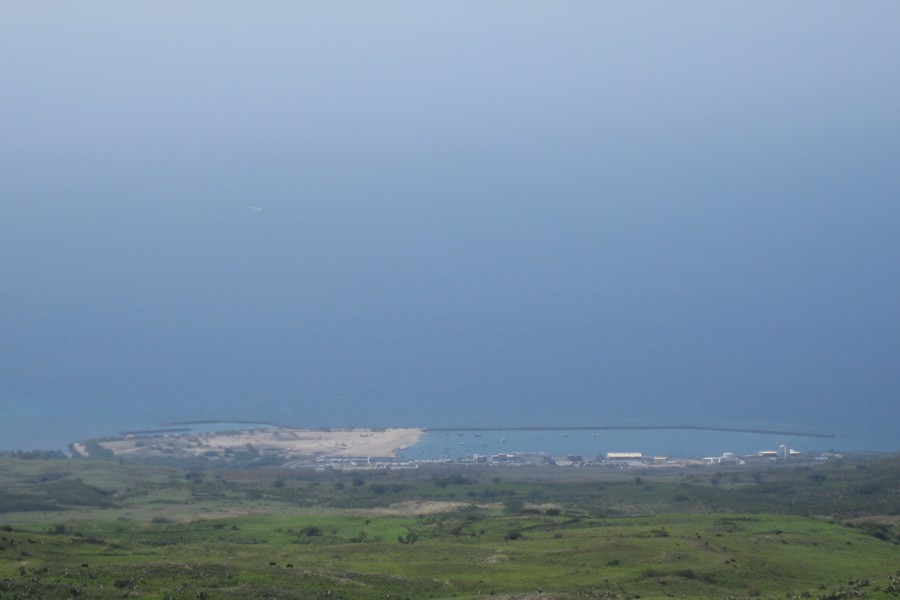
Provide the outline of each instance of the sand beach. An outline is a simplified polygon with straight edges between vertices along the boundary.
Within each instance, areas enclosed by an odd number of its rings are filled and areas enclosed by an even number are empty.
[[[363,457],[393,458],[400,451],[417,442],[424,433],[425,429],[405,428],[373,429],[306,429],[269,428],[222,432],[154,435],[131,435],[118,439],[97,442],[100,446],[116,456],[141,457],[220,457],[249,452],[264,455],[274,455],[286,460]],[[86,456],[90,452],[86,443],[77,443],[72,445],[72,451]]]

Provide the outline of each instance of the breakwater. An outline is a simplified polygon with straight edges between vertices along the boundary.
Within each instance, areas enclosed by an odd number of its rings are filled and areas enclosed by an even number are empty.
[[[835,434],[819,432],[813,432],[761,429],[720,427],[691,425],[651,425],[617,426],[606,425],[592,426],[563,426],[527,426],[505,427],[427,427],[426,432],[485,432],[528,431],[536,432],[547,431],[628,431],[663,430],[678,430],[757,434],[766,435],[779,435],[797,437],[826,438],[837,438]]]

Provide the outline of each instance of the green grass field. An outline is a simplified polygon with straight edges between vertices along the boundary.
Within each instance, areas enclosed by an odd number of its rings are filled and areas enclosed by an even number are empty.
[[[900,592],[900,461],[897,457],[837,462],[825,465],[691,470],[668,472],[543,468],[525,469],[480,467],[344,473],[270,469],[200,471],[120,462],[0,457],[0,598],[225,598],[518,598],[541,599],[598,598],[898,598]]]

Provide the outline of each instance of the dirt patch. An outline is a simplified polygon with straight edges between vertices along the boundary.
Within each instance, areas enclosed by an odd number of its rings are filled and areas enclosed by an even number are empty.
[[[508,557],[503,549],[499,549],[490,556],[486,558],[483,562],[486,564],[491,564],[508,560]]]
[[[373,509],[369,512],[376,515],[387,516],[420,515],[436,514],[456,511],[471,506],[471,503],[447,501],[408,501],[394,504],[387,507]]]

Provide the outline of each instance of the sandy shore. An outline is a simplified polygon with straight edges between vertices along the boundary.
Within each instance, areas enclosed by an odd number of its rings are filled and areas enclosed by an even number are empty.
[[[278,456],[288,460],[304,458],[381,457],[393,457],[401,450],[417,442],[424,433],[423,429],[400,428],[388,429],[339,429],[317,430],[274,428],[227,432],[150,436],[131,436],[118,440],[100,442],[101,446],[118,456],[206,456],[210,457],[227,456],[243,452],[250,452]],[[75,444],[73,449],[82,453],[84,444]]]

